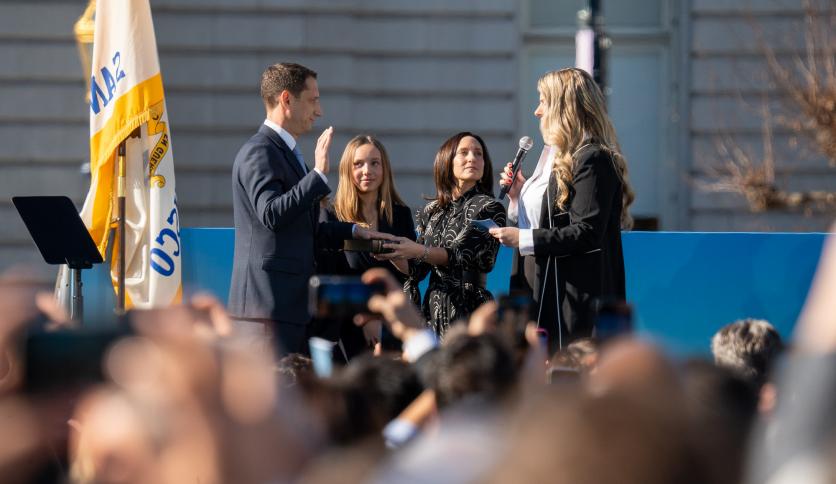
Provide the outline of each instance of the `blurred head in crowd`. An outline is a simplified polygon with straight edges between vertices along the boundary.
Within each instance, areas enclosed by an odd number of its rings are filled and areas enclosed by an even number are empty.
[[[189,319],[190,312],[177,307],[134,315],[133,323],[137,333],[114,343],[102,362],[109,382],[88,395],[77,408],[73,420],[74,431],[71,448],[73,478],[78,482],[259,482],[287,478],[299,469],[319,444],[321,432],[307,410],[296,404],[286,388],[280,396],[272,355],[269,351],[257,351],[233,338],[223,339],[206,332],[200,322]]]
[[[423,388],[413,367],[402,361],[387,357],[375,357],[371,355],[361,355],[353,359],[332,377],[324,380],[306,377],[300,378],[299,383],[306,400],[322,419],[331,443],[344,446],[369,439],[378,441],[382,444],[382,430],[387,423],[396,417],[422,392]]]
[[[610,342],[605,350],[601,352],[594,372],[589,375],[589,388],[595,394],[618,393],[626,393],[646,401],[654,405],[659,395],[667,394],[666,399],[671,400],[681,398],[681,382],[675,367],[658,348],[647,342],[631,339],[621,339]]]
[[[708,473],[709,482],[720,484],[732,484],[741,482],[745,455],[745,447],[757,411],[758,401],[758,394],[753,385],[726,368],[715,365],[703,359],[691,359],[682,365],[684,400],[684,407],[689,419],[691,432],[697,449]]]
[[[659,414],[628,394],[612,394],[593,396],[579,392],[565,392],[559,387],[551,387],[537,396],[509,423],[507,452],[495,457],[496,466],[484,477],[486,482],[616,483],[621,484],[704,484],[696,459],[683,424],[684,420],[672,402],[662,402],[667,410]]]
[[[565,352],[573,358],[580,365],[580,369],[585,372],[591,371],[596,365],[598,357],[598,345],[592,338],[581,338],[570,343],[566,348]]]
[[[71,476],[74,482],[82,483],[91,482],[162,482],[159,466],[155,465],[163,452],[166,436],[165,428],[172,423],[163,418],[154,419],[144,414],[151,409],[116,389],[101,389],[87,396],[79,406],[73,424],[77,430],[74,434]]]
[[[680,379],[674,365],[659,349],[648,343],[630,339],[613,340],[602,350],[597,367],[575,391],[567,391],[564,385],[552,385],[526,396],[508,424],[509,450],[497,463],[487,480],[492,482],[645,483],[706,483],[696,447],[691,439],[688,416],[682,403],[684,397]],[[577,368],[581,367],[567,351],[559,355]]]
[[[439,408],[451,405],[466,399],[480,400],[489,403],[500,403],[509,393],[515,382],[517,371],[514,361],[507,346],[495,333],[486,333],[474,336],[465,334],[447,340],[443,346],[434,357],[431,380]]]
[[[27,367],[25,345],[26,338],[29,333],[72,326],[66,315],[57,305],[51,292],[52,286],[43,283],[43,275],[26,267],[20,266],[4,271],[0,277],[0,435],[4,436],[0,441],[0,481],[12,483],[19,482],[58,482],[66,460],[65,443],[68,431],[66,425],[71,407],[66,394],[45,394],[37,398],[24,394],[26,383],[25,379]]]
[[[337,387],[343,394],[353,436],[357,438],[372,435],[379,436],[384,426],[399,415],[424,390],[413,367],[403,361],[387,357],[376,357],[366,354],[354,358],[334,379]]]
[[[554,374],[559,380],[561,376],[571,376],[570,372],[574,372],[578,376],[587,374],[593,370],[598,360],[598,346],[592,338],[582,338],[571,342],[565,349],[554,354],[549,360],[549,368],[547,376],[547,380],[551,382],[551,375]]]
[[[767,321],[755,319],[743,319],[724,326],[712,337],[711,348],[715,363],[720,366],[727,368],[759,387],[765,383],[773,363],[784,347],[780,336],[773,326]]]
[[[300,378],[313,376],[313,367],[312,360],[308,357],[297,353],[293,353],[283,357],[277,362],[276,369],[281,377],[281,382],[283,386],[288,387],[296,385]]]

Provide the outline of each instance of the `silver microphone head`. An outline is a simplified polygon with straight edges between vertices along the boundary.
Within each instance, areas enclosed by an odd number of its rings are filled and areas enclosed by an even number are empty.
[[[533,146],[533,142],[532,138],[528,136],[525,136],[519,139],[519,148],[525,151],[529,151]]]

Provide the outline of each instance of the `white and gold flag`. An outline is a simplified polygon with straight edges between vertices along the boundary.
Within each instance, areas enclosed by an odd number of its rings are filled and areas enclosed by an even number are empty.
[[[166,306],[180,301],[182,292],[181,277],[181,251],[171,137],[149,0],[98,0],[96,10],[90,98],[90,146],[91,184],[81,215],[101,253],[105,254],[116,209],[117,146],[126,139],[126,235],[125,266],[126,308],[145,308]],[[140,137],[129,137],[138,128]],[[110,273],[116,286],[115,270]]]

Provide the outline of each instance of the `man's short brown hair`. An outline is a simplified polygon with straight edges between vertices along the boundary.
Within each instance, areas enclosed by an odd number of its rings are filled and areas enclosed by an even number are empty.
[[[310,77],[316,79],[318,73],[306,67],[295,63],[278,63],[267,67],[261,76],[260,89],[261,96],[266,106],[271,109],[276,106],[278,97],[285,89],[297,98],[305,88],[307,79]]]

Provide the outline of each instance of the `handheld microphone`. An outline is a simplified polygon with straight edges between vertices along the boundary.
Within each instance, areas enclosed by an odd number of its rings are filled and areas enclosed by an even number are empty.
[[[503,199],[509,191],[515,180],[524,158],[533,145],[533,140],[528,136],[524,136],[519,141],[519,148],[512,162],[512,171],[511,184],[502,186],[498,197],[499,201]]]

